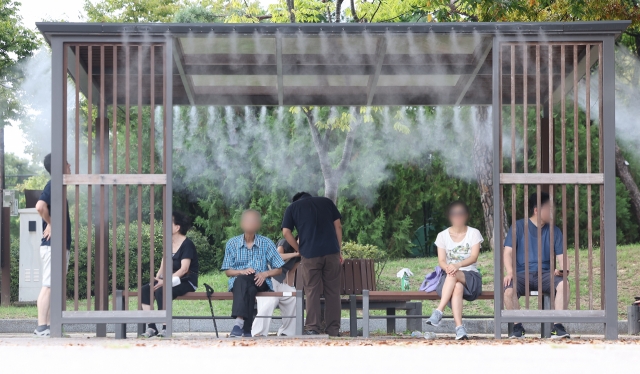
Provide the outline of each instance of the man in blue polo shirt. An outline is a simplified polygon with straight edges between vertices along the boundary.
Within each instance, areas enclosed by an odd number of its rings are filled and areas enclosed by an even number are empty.
[[[549,293],[551,289],[551,277],[550,270],[551,252],[550,237],[551,229],[550,224],[552,215],[550,198],[549,194],[543,192],[540,196],[540,204],[538,208],[537,193],[532,194],[529,199],[529,210],[532,214],[528,221],[528,259],[525,259],[525,219],[516,221],[516,265],[517,289],[514,293],[513,286],[513,248],[512,227],[507,233],[504,244],[504,261],[506,270],[503,284],[505,309],[509,310],[520,309],[518,299],[525,294],[525,284],[526,278],[525,267],[528,266],[529,272],[529,289]],[[553,245],[553,251],[557,265],[554,271],[553,284],[555,291],[555,298],[554,302],[555,310],[562,310],[566,309],[564,302],[565,289],[562,285],[563,271],[568,272],[568,267],[564,263],[563,233],[557,226],[554,226]],[[569,338],[570,336],[562,324],[555,323],[551,333],[552,338]],[[538,224],[541,224],[542,270],[542,278],[538,279],[538,264],[540,260],[538,256]],[[521,323],[516,323],[510,337],[515,338],[524,337],[525,331]]]
[[[281,274],[284,263],[273,242],[268,238],[257,234],[261,226],[261,217],[259,212],[255,210],[245,210],[241,217],[241,227],[244,233],[229,240],[226,245],[225,253],[221,269],[229,277],[228,288],[233,294],[232,317],[237,319],[229,337],[251,337],[257,292],[273,291],[271,277]]]
[[[340,291],[342,226],[341,225],[341,216],[333,201],[325,197],[313,197],[305,192],[300,192],[293,197],[291,205],[286,209],[282,224],[283,236],[295,251],[299,251],[302,258],[300,267],[304,285],[304,291],[307,297],[306,303],[307,317],[305,323],[305,335],[315,335],[320,333],[321,315],[320,296],[324,294],[325,302],[325,311],[326,333],[331,336],[339,336],[341,310]],[[292,233],[295,227],[298,231],[299,245]]]

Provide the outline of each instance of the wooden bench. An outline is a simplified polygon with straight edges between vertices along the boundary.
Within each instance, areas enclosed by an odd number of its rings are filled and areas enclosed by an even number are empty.
[[[296,316],[282,316],[274,318],[296,318],[296,326],[303,324],[302,319],[302,313],[299,312],[298,304],[302,305],[302,292],[258,292],[256,297],[296,297]],[[175,299],[176,300],[208,301],[207,292],[189,292]],[[233,300],[233,292],[214,292],[211,296],[211,301],[229,300]],[[116,339],[122,339],[126,337],[126,325],[120,324],[116,326]],[[124,310],[124,301],[119,299],[124,299],[124,292],[118,289],[116,297],[119,301],[116,310]],[[172,319],[188,319],[197,318],[208,319],[213,317],[205,316],[173,316]],[[138,325],[138,336],[144,333],[146,328],[143,322]],[[138,297],[138,292],[136,291],[128,292],[128,297]],[[225,316],[216,316],[215,319],[227,319],[232,318]],[[302,335],[302,329],[298,332]],[[260,318],[267,316],[257,316]]]

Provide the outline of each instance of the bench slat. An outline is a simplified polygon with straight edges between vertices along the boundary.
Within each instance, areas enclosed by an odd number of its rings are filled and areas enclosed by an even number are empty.
[[[420,291],[370,291],[369,296],[371,301],[402,301],[425,300],[438,300],[440,299],[436,292],[430,292],[428,293]],[[483,291],[477,300],[494,300],[494,291]]]

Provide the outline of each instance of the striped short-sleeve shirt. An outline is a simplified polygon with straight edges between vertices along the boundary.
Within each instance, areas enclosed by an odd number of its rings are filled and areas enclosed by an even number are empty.
[[[279,268],[283,266],[284,262],[280,256],[273,241],[263,236],[256,234],[252,248],[247,247],[244,235],[237,236],[229,240],[226,245],[225,254],[221,268],[221,270],[241,270],[249,268],[254,269],[257,273],[267,271],[271,269]],[[230,277],[228,281],[228,289],[232,290],[236,277]],[[266,282],[270,290],[273,290],[271,278],[267,278]]]

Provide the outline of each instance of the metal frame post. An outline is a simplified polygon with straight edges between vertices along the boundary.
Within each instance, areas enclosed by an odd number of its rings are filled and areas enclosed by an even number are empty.
[[[604,291],[605,299],[604,303],[605,315],[605,339],[610,340],[616,340],[618,336],[617,284],[616,211],[615,144],[615,61],[614,36],[608,36],[603,39],[603,64],[602,68],[603,74],[601,78],[603,86],[603,123],[599,124],[602,128],[603,134],[604,166],[604,233],[604,251]]]
[[[362,292],[363,296],[362,305],[362,311],[363,317],[362,316],[363,333],[363,337],[367,339],[370,335],[369,316],[369,290],[363,290]]]
[[[494,337],[498,340],[501,336],[502,313],[503,295],[501,273],[502,275],[501,262],[502,249],[501,230],[502,225],[501,222],[502,217],[500,195],[500,172],[499,168],[500,162],[500,145],[501,107],[499,65],[500,63],[500,44],[498,36],[493,36],[492,62],[493,61],[492,71],[492,108],[493,130],[493,163],[492,167],[493,173],[493,210],[494,230],[493,234],[494,244],[494,285],[498,285],[499,289],[495,290],[494,295]]]
[[[171,285],[172,273],[172,263],[171,259],[172,251],[172,150],[172,141],[173,125],[172,121],[173,105],[173,47],[174,39],[170,34],[166,36],[165,51],[166,70],[164,71],[166,84],[166,104],[164,111],[166,126],[164,131],[166,131],[164,149],[166,164],[166,168],[165,172],[167,176],[165,191],[165,201],[164,224],[166,229],[165,233],[164,242],[165,272],[164,303],[166,315],[167,336],[171,337],[173,332],[172,325],[172,289]]]
[[[51,190],[52,194],[51,205],[52,213],[50,218],[52,222],[63,222],[64,217],[63,206],[63,155],[64,151],[60,146],[63,142],[63,122],[64,118],[63,95],[63,86],[66,82],[66,69],[63,65],[63,41],[59,38],[51,38],[52,58],[52,73],[51,130]],[[62,337],[62,314],[64,298],[62,291],[63,273],[62,268],[63,264],[62,253],[64,229],[62,224],[54,224],[52,228],[51,243],[51,294],[50,298],[51,332],[51,337]]]

